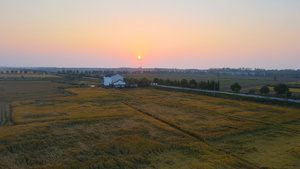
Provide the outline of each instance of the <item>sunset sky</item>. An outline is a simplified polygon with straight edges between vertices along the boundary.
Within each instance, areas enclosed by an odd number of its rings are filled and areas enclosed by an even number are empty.
[[[294,0],[106,0],[47,0],[1,0],[0,5],[0,66],[77,67],[135,67],[152,68],[156,67],[165,68],[194,68],[199,69],[228,67],[235,68],[241,67],[275,69],[300,69],[300,0]],[[139,55],[142,59],[136,59]]]

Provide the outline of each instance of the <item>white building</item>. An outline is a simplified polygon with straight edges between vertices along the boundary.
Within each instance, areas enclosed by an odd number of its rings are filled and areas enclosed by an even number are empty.
[[[115,75],[109,74],[103,77],[104,83],[103,82],[104,86],[108,86],[112,84],[113,86],[118,87],[125,87],[126,83],[122,80],[124,79],[123,76],[122,76],[118,74],[113,74]]]

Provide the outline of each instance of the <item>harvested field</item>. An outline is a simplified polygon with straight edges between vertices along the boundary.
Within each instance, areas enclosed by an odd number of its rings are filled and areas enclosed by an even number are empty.
[[[75,88],[66,90],[76,95],[65,97],[56,97],[40,99],[15,101],[12,104],[12,118],[14,122],[14,126],[2,126],[0,132],[0,155],[1,159],[0,166],[4,168],[19,168],[42,167],[48,168],[67,167],[84,167],[88,166],[98,168],[167,168],[171,166],[177,168],[257,168],[261,167],[284,168],[299,168],[299,124],[300,114],[299,109],[259,104],[177,92],[170,92],[152,89],[143,89],[139,88],[131,89],[113,90],[97,88]]]

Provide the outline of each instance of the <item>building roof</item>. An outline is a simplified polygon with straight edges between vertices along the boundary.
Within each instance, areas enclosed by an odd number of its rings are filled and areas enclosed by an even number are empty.
[[[120,79],[117,81],[113,83],[117,83],[120,82],[127,83],[125,82]]]

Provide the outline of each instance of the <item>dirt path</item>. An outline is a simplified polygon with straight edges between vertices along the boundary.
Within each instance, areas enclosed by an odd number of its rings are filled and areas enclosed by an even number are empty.
[[[1,117],[0,115],[1,119],[0,127],[3,126],[8,126],[13,125],[12,117],[11,104],[9,103],[2,103],[1,106],[1,112],[0,110]]]
[[[180,126],[176,124],[171,123],[156,116],[152,114],[141,110],[124,102],[120,102],[127,106],[131,108],[136,110],[141,113],[157,120],[175,129],[199,140],[203,142],[209,146],[213,148],[226,153],[227,154],[229,154],[234,157],[247,164],[253,168],[261,168],[255,164],[244,159],[230,152],[223,149],[214,147],[213,145],[209,143],[203,138],[198,134],[194,132],[187,129],[185,129]]]

